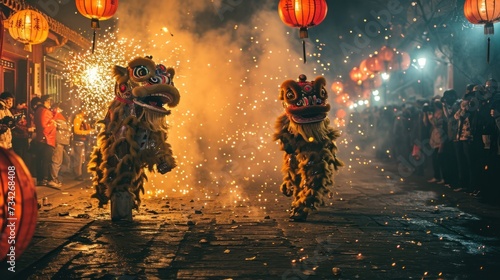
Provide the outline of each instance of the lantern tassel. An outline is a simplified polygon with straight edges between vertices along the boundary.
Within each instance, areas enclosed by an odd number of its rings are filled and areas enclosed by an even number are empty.
[[[488,37],[487,50],[487,62],[489,65],[490,55],[490,37]]]
[[[306,62],[306,56],[305,41],[303,40],[302,39],[303,53],[304,65]]]
[[[92,55],[94,52],[95,47],[96,35],[96,29],[93,29],[93,34],[92,49]]]

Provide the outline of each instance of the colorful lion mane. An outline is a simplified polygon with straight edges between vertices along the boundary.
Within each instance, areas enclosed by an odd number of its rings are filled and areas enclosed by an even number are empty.
[[[329,126],[328,112],[331,110],[327,100],[328,96],[325,88],[326,80],[321,76],[312,81],[307,81],[306,75],[299,75],[299,81],[289,80],[282,83],[278,100],[282,100],[285,111],[277,120],[275,126],[274,140],[279,141],[281,149],[285,152],[282,172],[284,176],[281,188],[282,193],[293,198],[290,216],[293,221],[305,221],[309,213],[313,210],[317,210],[318,206],[324,205],[324,197],[332,194],[328,187],[333,187],[333,179],[334,173],[343,164],[336,156],[337,148],[335,140],[340,136],[339,131]]]
[[[168,130],[166,117],[171,112],[162,106],[174,107],[180,102],[180,95],[173,82],[175,72],[173,68],[168,68],[161,64],[155,64],[151,57],[137,57],[129,62],[127,67],[113,66],[113,74],[115,78],[115,98],[109,106],[105,119],[101,121],[102,127],[98,135],[97,144],[92,153],[88,169],[92,173],[95,192],[92,197],[98,199],[100,208],[111,199],[111,220],[132,220],[132,208],[138,209],[140,202],[140,192],[144,193],[144,182],[147,178],[144,168],[155,171],[165,174],[174,168],[176,164],[172,154],[171,145],[167,142]]]

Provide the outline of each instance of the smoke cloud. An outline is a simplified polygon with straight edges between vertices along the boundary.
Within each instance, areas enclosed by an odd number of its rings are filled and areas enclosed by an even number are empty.
[[[252,198],[245,194],[245,188],[261,188],[267,199],[275,200],[281,181],[282,152],[271,137],[275,120],[283,111],[281,104],[277,99],[279,86],[285,79],[296,79],[300,73],[306,74],[309,80],[324,73],[318,54],[314,54],[305,65],[302,60],[301,43],[298,37],[298,30],[285,26],[279,18],[275,3],[268,1],[156,1],[155,5],[138,6],[136,1],[122,1],[117,14],[119,33],[118,37],[135,38],[155,61],[176,68],[174,83],[181,93],[181,101],[168,117],[170,141],[179,166],[166,175],[152,174],[146,189],[149,195],[162,197],[195,192],[202,198],[227,198],[226,204],[237,204]],[[309,52],[314,53],[317,49],[309,42]]]

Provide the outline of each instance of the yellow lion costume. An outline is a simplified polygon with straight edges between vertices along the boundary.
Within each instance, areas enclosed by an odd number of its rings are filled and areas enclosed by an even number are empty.
[[[306,75],[299,75],[299,81],[287,80],[280,87],[279,100],[283,101],[285,113],[278,117],[275,127],[274,140],[280,142],[281,150],[285,151],[282,171],[284,175],[281,191],[287,196],[293,196],[290,218],[294,221],[305,221],[309,212],[324,204],[324,196],[331,194],[329,187],[333,186],[333,176],[336,169],[344,164],[336,156],[337,148],[335,140],[340,136],[339,131],[330,127],[327,115],[330,109],[327,99],[326,80],[322,77],[318,77],[313,81],[307,81]]]
[[[151,57],[137,57],[129,62],[127,67],[114,66],[113,71],[115,79],[115,98],[109,106],[105,119],[101,122],[103,126],[98,135],[97,144],[93,151],[88,167],[93,176],[93,184],[96,192],[91,196],[98,199],[100,208],[111,199],[111,217],[112,221],[121,220],[132,220],[132,209],[140,206],[140,192],[144,193],[144,182],[147,178],[144,168],[155,171],[154,167],[162,174],[167,173],[177,165],[172,155],[171,145],[167,143],[167,128],[166,116],[171,113],[162,106],[174,107],[180,102],[180,95],[173,82],[175,72],[173,68],[168,68],[161,64],[155,64]]]

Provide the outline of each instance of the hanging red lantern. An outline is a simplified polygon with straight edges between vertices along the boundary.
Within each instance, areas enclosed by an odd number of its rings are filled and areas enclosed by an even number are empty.
[[[5,27],[8,28],[10,34],[12,38],[25,44],[24,50],[32,52],[32,44],[39,44],[43,42],[47,39],[49,32],[49,25],[47,19],[40,13],[34,10],[26,9],[17,12],[9,17],[5,22]]]
[[[350,98],[349,94],[347,93],[343,93],[335,97],[335,102],[339,104],[344,104],[348,102]]]
[[[382,85],[382,79],[380,75],[374,75],[374,76],[367,79],[363,81],[362,86],[363,84],[363,88],[371,90],[374,90],[378,88]]]
[[[327,12],[327,7],[326,0],[280,0],[278,7],[279,16],[286,25],[293,27],[300,27],[300,39],[308,38],[308,28],[318,25],[325,19]],[[305,45],[305,41],[302,39],[304,63],[306,62]]]
[[[366,66],[369,71],[375,74],[379,73],[382,69],[382,63],[378,56],[379,55],[373,55],[373,56],[367,59],[366,62]]]
[[[343,92],[344,87],[343,86],[342,82],[340,81],[334,81],[331,86],[332,91],[337,95]]]
[[[341,109],[338,109],[336,113],[336,117],[341,119],[345,118],[347,114],[344,109],[340,108]]]
[[[383,46],[379,51],[378,55],[381,60],[382,60],[384,67],[384,72],[388,72],[389,68],[389,66],[395,55],[394,50],[386,46]]]
[[[38,205],[34,183],[32,178],[28,169],[20,157],[13,152],[0,147],[0,249],[0,261],[11,261],[15,262],[28,246],[33,236],[36,225],[38,210]]]
[[[385,62],[389,62],[393,59],[394,55],[394,50],[386,46],[384,46],[379,50],[378,55],[381,60]]]
[[[369,70],[367,64],[367,59],[364,60],[360,62],[359,68],[364,77],[363,76],[363,80],[364,80],[373,75],[374,73]]]
[[[493,23],[500,21],[500,0],[497,4],[495,0],[466,0],[464,4],[464,15],[468,21],[474,24],[484,24],[484,35],[494,34],[494,27]],[[490,44],[490,39],[488,36],[487,55],[487,61],[489,64]]]
[[[370,97],[372,93],[372,89],[366,88],[364,88],[362,92],[362,94],[361,99],[365,99],[366,100],[370,99]]]
[[[350,76],[351,80],[355,82],[359,85],[361,85],[362,81],[366,79],[366,75],[364,75],[362,71],[357,67],[353,67],[353,68],[350,72]]]
[[[394,59],[390,62],[389,67],[389,69],[395,71],[399,70],[404,71],[408,69],[411,64],[411,58],[409,54],[405,52],[397,52],[395,55]]]
[[[93,39],[92,52],[94,52],[95,44],[95,38],[96,30],[100,28],[99,21],[110,19],[114,15],[117,10],[118,6],[118,0],[75,0],[76,6],[78,11],[84,16],[91,19],[91,26],[93,30]]]

